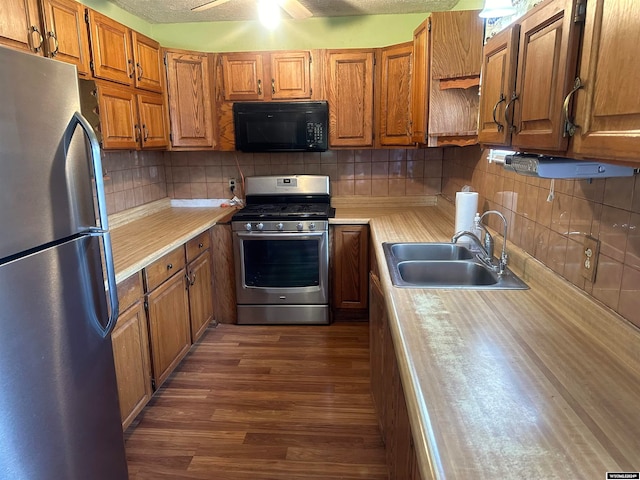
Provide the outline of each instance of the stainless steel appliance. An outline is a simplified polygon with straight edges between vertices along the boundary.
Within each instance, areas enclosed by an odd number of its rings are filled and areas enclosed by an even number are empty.
[[[0,478],[19,480],[123,480],[128,477],[120,418],[110,333],[119,314],[102,179],[100,151],[92,129],[78,112],[80,108],[75,66],[0,47],[0,222],[0,413]],[[105,277],[110,290],[105,295]]]
[[[335,212],[330,205],[330,185],[328,176],[297,175],[293,176],[259,176],[246,178],[246,207],[235,214],[232,219],[233,240],[235,256],[238,324],[326,324],[330,321],[328,299],[328,220]]]
[[[328,103],[323,100],[313,102],[236,102],[233,106],[235,134],[235,145],[237,150],[248,152],[316,151],[326,151],[328,147]]]

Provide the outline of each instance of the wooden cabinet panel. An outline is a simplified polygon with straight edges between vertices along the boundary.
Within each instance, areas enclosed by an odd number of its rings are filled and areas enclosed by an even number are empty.
[[[112,341],[120,407],[123,429],[127,428],[150,399],[152,394],[151,375],[146,317],[141,302],[137,302],[134,306],[122,313],[112,334]]]
[[[207,230],[194,238],[190,240],[186,243],[186,256],[187,262],[191,262],[193,260],[205,251],[210,248],[210,232]]]
[[[142,148],[159,148],[169,146],[169,133],[168,118],[164,98],[161,94],[137,94],[139,118],[141,133]]]
[[[637,162],[640,149],[640,97],[635,93],[640,75],[640,64],[636,59],[638,46],[640,42],[640,3],[635,0],[590,0],[587,4],[587,12],[579,75],[585,87],[576,93],[576,115],[577,133],[573,138],[573,152],[587,157],[619,159]]]
[[[566,151],[568,139],[563,137],[564,121],[562,105],[566,94],[572,89],[576,70],[579,29],[573,20],[574,12],[574,2],[570,0],[552,0],[542,4],[525,16],[520,23],[521,29],[520,35],[515,95],[517,99],[514,103],[514,130],[512,136],[512,146],[522,148],[557,151]]]
[[[235,268],[232,238],[232,231],[229,223],[217,223],[212,229],[213,273],[213,279],[215,286],[215,291],[214,316],[217,322],[222,323],[235,324],[237,321],[235,279]]]
[[[184,268],[176,272],[174,276],[146,296],[151,344],[151,353],[153,368],[153,376],[155,388],[159,388],[190,348],[191,342],[187,285]]]
[[[181,246],[168,253],[151,264],[144,269],[144,274],[146,290],[148,292],[153,290],[177,272],[184,268],[185,264],[185,251],[183,246]]]
[[[117,291],[119,302],[120,312],[127,310],[132,305],[140,299],[143,295],[141,272],[138,272],[117,284]]]
[[[368,225],[354,225],[350,226],[336,225],[333,230],[333,307],[340,309],[366,309],[368,305]]]
[[[411,75],[411,127],[412,141],[418,143],[423,144],[427,144],[429,98],[430,78],[430,18],[427,18],[422,24],[417,27],[413,34],[413,67]]]
[[[237,101],[260,100],[264,99],[264,84],[262,55],[258,53],[232,53],[232,54],[221,54],[223,72],[224,90],[224,98],[228,101]]]
[[[213,321],[213,292],[211,262],[211,257],[210,253],[207,249],[194,261],[189,264],[187,273],[189,281],[189,296],[191,331],[191,336],[192,342],[196,342],[204,332],[209,324]]]
[[[207,54],[184,53],[168,51],[166,55],[167,61],[167,68],[169,107],[171,123],[171,143],[173,147],[189,147],[212,148],[214,144],[213,117],[210,90],[211,86],[210,82],[209,61]]]
[[[0,44],[13,48],[37,53],[42,51],[44,37],[41,31],[37,0],[3,0],[0,4]]]
[[[378,143],[383,146],[406,146],[412,144],[410,128],[411,68],[412,64],[413,46],[412,42],[410,42],[381,49],[380,56],[378,99],[376,105],[378,122]]]
[[[98,78],[109,80],[127,85],[133,85],[134,70],[135,70],[131,54],[130,31],[126,26],[88,8],[91,53],[93,62],[93,75]]]
[[[44,33],[47,56],[76,66],[80,75],[88,75],[90,71],[89,39],[84,16],[85,9],[83,5],[73,0],[41,0],[44,24]]]
[[[140,133],[138,122],[137,110],[135,95],[132,91],[118,87],[100,83],[98,86],[98,97],[99,105],[100,125],[102,136],[102,146],[106,149],[136,149],[138,144]]]
[[[374,67],[374,50],[341,51],[329,50],[327,56],[327,77],[326,81],[329,106],[329,142],[331,147],[364,147],[373,145],[373,89]]]
[[[455,11],[433,12],[432,17],[432,57],[431,74],[432,78],[441,80],[471,76],[479,76],[481,68],[484,24],[484,20],[478,16],[479,11]]]
[[[511,126],[505,113],[505,108],[514,91],[520,26],[514,25],[488,40],[483,50],[483,78],[481,86],[478,141],[494,145],[509,145],[511,138]]]
[[[131,40],[133,47],[133,59],[135,66],[135,87],[158,92],[163,92],[163,73],[160,47],[159,43],[135,31],[131,31]]]
[[[312,93],[311,86],[310,63],[311,59],[309,51],[301,51],[297,52],[279,52],[270,54],[271,80],[271,99],[276,100],[309,99]]]

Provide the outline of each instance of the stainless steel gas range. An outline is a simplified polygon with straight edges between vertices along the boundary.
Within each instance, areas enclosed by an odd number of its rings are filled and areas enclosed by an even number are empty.
[[[330,205],[329,176],[295,175],[291,176],[259,176],[246,178],[246,206],[232,217],[233,240],[236,269],[237,311],[239,324],[326,324],[330,322],[328,274],[329,255],[328,220],[335,212]]]

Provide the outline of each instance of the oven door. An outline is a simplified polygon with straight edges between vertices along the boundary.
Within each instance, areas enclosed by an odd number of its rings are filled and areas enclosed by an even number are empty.
[[[295,233],[271,232],[234,232],[234,242],[236,271],[237,303],[247,305],[309,305],[328,304],[328,232]]]

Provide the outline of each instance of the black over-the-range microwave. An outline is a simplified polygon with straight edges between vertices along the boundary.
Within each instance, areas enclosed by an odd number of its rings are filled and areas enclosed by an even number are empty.
[[[328,147],[328,105],[326,101],[316,101],[312,102],[237,102],[233,104],[236,150],[247,152],[319,151],[326,151]]]

